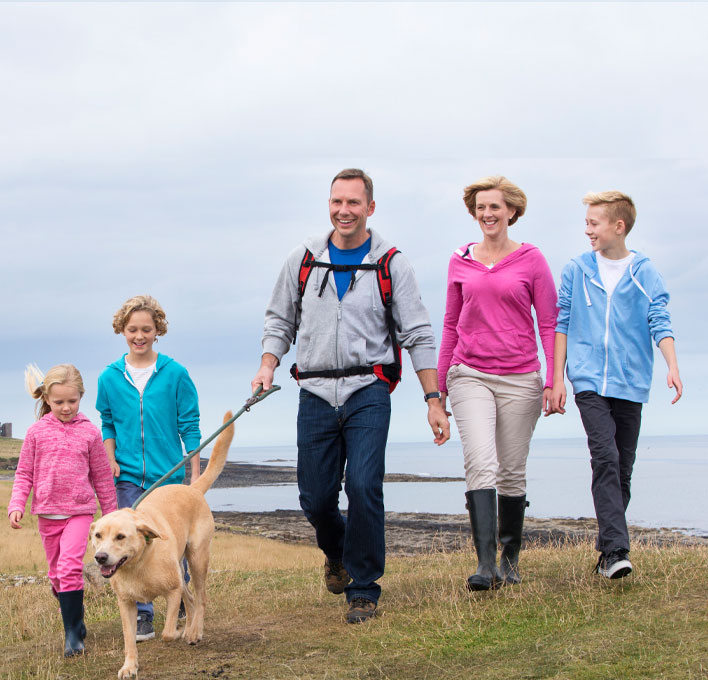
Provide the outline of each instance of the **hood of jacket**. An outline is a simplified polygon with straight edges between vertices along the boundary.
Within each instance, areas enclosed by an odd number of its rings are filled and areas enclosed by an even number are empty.
[[[127,373],[126,360],[128,353],[125,353],[124,355],[109,365],[110,368],[114,368],[125,374]],[[155,369],[155,372],[159,372],[166,364],[175,361],[170,357],[162,353],[158,353]]]
[[[90,423],[90,420],[82,413],[79,411],[73,419],[67,422],[60,421],[51,411],[42,417],[38,422],[41,423],[42,427],[63,428],[82,423]]]

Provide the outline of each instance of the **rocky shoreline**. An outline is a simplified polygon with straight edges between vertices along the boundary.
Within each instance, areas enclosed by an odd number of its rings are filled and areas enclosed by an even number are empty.
[[[386,512],[386,542],[388,554],[409,555],[431,551],[469,549],[471,537],[468,515],[462,514],[401,513]],[[219,530],[254,535],[282,541],[315,544],[314,531],[300,510],[277,510],[257,513],[221,511],[213,513]],[[524,529],[525,543],[543,544],[585,540],[596,537],[597,526],[595,518],[556,518],[550,519],[527,517]],[[294,467],[282,465],[264,465],[228,462],[214,487],[221,488],[236,488],[250,486],[296,483],[296,471]],[[708,545],[708,537],[690,536],[671,528],[650,529],[633,526],[630,530],[632,540],[636,542],[666,544],[677,542]],[[435,478],[404,474],[386,474],[386,482],[438,482],[459,481],[464,478]],[[201,460],[202,470],[207,461]]]
[[[466,514],[397,513],[388,511],[385,516],[387,553],[394,555],[412,555],[424,552],[472,549],[469,520]],[[258,536],[281,541],[315,545],[314,531],[300,510],[277,510],[269,512],[240,512],[218,511],[213,513],[217,526],[217,530]],[[554,544],[592,539],[598,532],[595,518],[535,518],[527,515],[524,528],[525,544]],[[228,462],[213,487],[218,488],[235,488],[296,483],[296,470],[293,466],[279,465],[274,461],[269,465]],[[672,528],[646,528],[631,526],[630,535],[633,542],[667,545],[678,542],[683,544],[708,545],[708,536],[691,536]],[[459,481],[463,478],[435,478],[404,474],[386,474],[386,482],[440,482]],[[12,479],[16,460],[4,459],[0,479]],[[201,468],[206,468],[207,460],[201,459]]]

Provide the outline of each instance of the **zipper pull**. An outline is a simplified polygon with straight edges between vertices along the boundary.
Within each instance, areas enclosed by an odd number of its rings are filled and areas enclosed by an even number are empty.
[[[338,304],[337,315],[337,319],[340,320],[341,320],[342,316],[341,311],[341,301],[339,301]]]

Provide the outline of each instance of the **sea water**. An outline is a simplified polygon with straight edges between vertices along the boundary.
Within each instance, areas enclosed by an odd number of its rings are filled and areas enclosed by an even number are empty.
[[[649,527],[671,527],[698,534],[708,534],[708,496],[704,487],[708,481],[708,436],[640,437],[632,481],[632,497],[627,513],[628,523]],[[579,439],[533,439],[527,467],[527,497],[530,502],[528,514],[535,517],[595,517],[590,487],[591,472],[586,440]],[[463,477],[462,450],[460,441],[451,441],[440,447],[427,443],[389,443],[386,454],[386,472],[414,474],[433,479],[437,477]],[[386,510],[399,512],[464,513],[465,481],[445,482],[427,481],[383,484]],[[259,512],[280,509],[300,509],[296,484],[227,489],[213,489],[206,494],[212,510]],[[230,451],[229,459],[238,462],[296,466],[296,447],[234,448]],[[341,493],[340,506],[346,509],[346,496]]]

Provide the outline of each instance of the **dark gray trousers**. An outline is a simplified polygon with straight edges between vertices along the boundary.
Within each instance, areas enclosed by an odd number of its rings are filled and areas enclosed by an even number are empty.
[[[586,391],[574,395],[587,436],[591,459],[592,477],[592,492],[599,532],[596,548],[605,555],[617,549],[629,550],[630,546],[625,514],[630,498],[631,477],[636,455],[637,443],[640,429],[642,404],[622,399],[601,396],[594,392]]]

